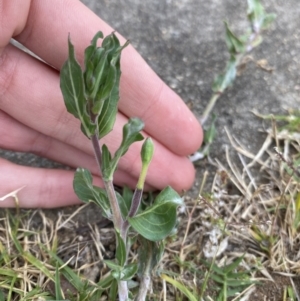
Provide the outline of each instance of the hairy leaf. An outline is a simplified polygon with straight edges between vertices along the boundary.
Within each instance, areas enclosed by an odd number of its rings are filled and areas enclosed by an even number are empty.
[[[163,239],[169,235],[173,230],[176,224],[176,209],[178,206],[183,204],[182,200],[178,194],[170,187],[166,187],[156,198],[153,205],[147,208],[147,209],[133,217],[128,219],[130,224],[139,234],[148,239],[152,241],[158,241]]]
[[[87,111],[85,95],[85,88],[84,84],[82,71],[80,66],[76,60],[75,55],[74,47],[71,42],[69,37],[68,43],[69,51],[69,56],[67,60],[62,67],[60,74],[60,85],[66,107],[69,113],[73,114],[77,118],[81,121],[81,128],[84,134],[89,138],[94,134],[96,129],[96,125],[92,121]]]
[[[93,202],[100,206],[103,211],[103,215],[108,218],[111,218],[111,214],[110,207],[107,195],[105,191],[99,187],[93,186],[91,173],[87,170],[82,168],[78,168],[75,173],[74,177],[73,186],[75,192],[79,199],[84,202]]]
[[[93,115],[97,124],[98,137],[101,138],[110,132],[114,125],[117,112],[117,105],[119,98],[119,85],[121,72],[120,69],[120,57],[122,49],[127,46],[127,43],[121,47],[118,39],[114,33],[104,38],[103,42],[101,47],[97,47],[97,41],[99,38],[103,38],[102,32],[98,32],[93,39],[90,46],[85,51],[85,66],[84,79],[86,87],[86,96]]]

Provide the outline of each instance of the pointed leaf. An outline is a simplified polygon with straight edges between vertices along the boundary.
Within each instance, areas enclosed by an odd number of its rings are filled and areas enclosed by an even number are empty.
[[[120,146],[116,152],[112,160],[111,159],[111,164],[109,169],[110,173],[103,174],[104,179],[107,180],[111,180],[115,171],[117,167],[117,165],[120,159],[128,150],[128,149],[132,143],[143,140],[143,136],[140,133],[144,126],[144,124],[140,119],[136,118],[131,118],[128,122],[123,128],[123,134],[122,141]]]
[[[117,37],[113,33],[104,39],[102,45],[104,49],[103,57],[107,58],[102,61],[97,70],[101,71],[97,74],[96,82],[100,83],[99,84],[98,91],[96,95],[95,102],[103,102],[103,107],[102,105],[101,111],[98,117],[98,132],[99,138],[104,136],[111,131],[114,125],[116,117],[117,111],[117,106],[119,99],[119,86],[121,73],[120,68],[120,61],[121,51],[129,44],[125,42],[125,45],[121,46]]]
[[[231,58],[227,64],[225,71],[225,72],[217,77],[214,82],[212,88],[213,91],[219,93],[223,93],[227,87],[228,88],[231,85],[235,79],[236,75],[236,63],[237,63],[234,57],[231,57]]]
[[[245,46],[243,42],[236,36],[233,33],[229,27],[228,23],[224,21],[226,30],[225,37],[226,43],[230,54],[235,55],[241,53],[245,51]]]
[[[86,202],[93,202],[100,206],[103,211],[103,215],[108,218],[111,218],[111,214],[110,207],[108,199],[106,192],[102,189],[98,187],[92,185],[92,178],[91,173],[87,170],[82,168],[78,168],[75,173],[73,183],[73,187],[76,194],[81,201]]]
[[[164,280],[169,283],[174,287],[181,291],[181,293],[182,293],[187,297],[189,301],[197,301],[199,300],[199,296],[195,295],[191,292],[189,291],[185,285],[170,277],[162,273],[161,278]]]
[[[56,300],[63,300],[64,297],[63,297],[60,280],[60,275],[59,270],[58,263],[56,263],[55,276],[55,294]]]
[[[144,123],[138,118],[131,118],[128,122],[123,128],[123,135],[121,144],[117,152],[119,154],[115,155],[120,157],[124,155],[128,150],[128,149],[132,143],[143,140],[143,136],[139,133],[144,127]]]
[[[123,268],[121,274],[122,272],[121,279],[119,280],[127,281],[131,279],[136,275],[138,268],[137,264],[135,263],[130,263]]]
[[[269,27],[269,25],[273,22],[277,15],[273,14],[266,14],[263,6],[260,1],[261,0],[248,0],[248,10],[247,12],[248,18],[252,26],[252,27],[256,33],[260,31],[261,29],[265,29]]]
[[[108,149],[108,147],[104,144],[102,147],[102,165],[101,167],[102,171],[102,175],[104,179],[105,179],[109,178],[112,173],[111,162],[111,154]]]
[[[75,55],[74,47],[71,42],[69,37],[68,43],[69,51],[69,56],[67,60],[62,67],[60,74],[60,85],[66,107],[69,113],[73,114],[77,118],[81,121],[81,128],[84,134],[89,138],[95,133],[96,126],[91,120],[87,111],[86,107],[85,90],[82,71],[80,66],[76,60]]]
[[[118,290],[118,284],[117,280],[114,279],[111,284],[109,291],[109,296],[108,300],[111,301],[117,300]]]
[[[126,261],[127,256],[126,252],[126,248],[125,243],[121,237],[119,233],[120,232],[116,232],[117,243],[116,254],[116,259],[118,260],[118,264],[123,267]]]
[[[130,224],[139,234],[148,239],[152,241],[158,241],[163,239],[169,235],[173,230],[176,224],[177,219],[176,218],[177,216],[176,207],[183,204],[182,200],[178,194],[171,188],[167,187],[157,196],[155,200],[153,205],[149,207],[144,211],[131,218],[127,218]]]
[[[118,264],[111,260],[104,260],[104,263],[113,271],[121,271],[122,267]]]
[[[235,269],[237,268],[244,258],[244,255],[241,256],[232,262],[231,264],[224,266],[223,270],[225,274],[226,273],[227,274],[231,272]]]
[[[151,271],[157,266],[161,259],[163,255],[165,244],[162,240],[162,242],[154,242],[147,239],[140,235],[138,237],[139,244],[140,246],[138,250],[138,260],[139,266],[138,273],[140,278],[143,275],[151,274]]]
[[[120,60],[121,52],[129,43],[125,43],[122,47],[114,32],[103,39],[101,47],[97,47],[97,43],[98,39],[103,38],[102,32],[98,32],[93,39],[90,46],[85,49],[85,70],[83,75],[86,88],[85,91],[85,96],[88,102],[89,109],[97,126],[97,130],[98,138],[101,138],[110,132],[114,125],[117,112],[117,104],[119,100],[119,85],[121,73],[120,68]]]
[[[126,219],[128,215],[129,209],[130,211],[131,200],[130,203],[127,203],[123,197],[116,191],[116,195],[121,212],[123,218]]]
[[[131,204],[133,196],[133,192],[129,187],[125,186],[123,187],[122,196],[123,198],[127,208],[128,208],[128,212],[129,211]]]

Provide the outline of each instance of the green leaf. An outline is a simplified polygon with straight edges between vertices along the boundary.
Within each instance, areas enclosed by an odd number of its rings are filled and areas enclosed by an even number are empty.
[[[120,266],[124,266],[125,263],[127,258],[126,252],[126,248],[125,243],[121,237],[119,233],[119,232],[116,231],[117,246],[116,251],[116,258],[118,261],[118,263]]]
[[[266,14],[264,9],[262,5],[259,0],[248,0],[248,8],[247,15],[253,29],[256,33],[260,31],[261,29],[265,29],[269,27],[276,17],[276,15],[274,14]]]
[[[69,51],[69,56],[67,60],[62,67],[60,74],[60,86],[63,96],[66,107],[69,113],[73,114],[77,118],[81,121],[81,128],[84,134],[89,138],[95,133],[96,128],[96,124],[92,122],[89,115],[87,111],[85,95],[85,88],[84,84],[82,71],[80,66],[76,60],[75,55],[74,47],[71,42],[69,37],[68,43]]]
[[[47,249],[45,245],[41,244],[39,244],[40,247],[45,253],[50,255],[51,260],[58,263],[60,268],[59,272],[65,277],[70,284],[75,287],[77,291],[82,292],[84,289],[84,283],[82,279],[69,267],[53,252],[51,250]]]
[[[130,208],[131,204],[131,200],[130,202],[126,202],[124,198],[116,191],[116,195],[121,212],[123,218],[126,219],[128,215]]]
[[[75,58],[75,52],[69,36],[68,44],[69,48],[69,57],[61,69],[60,84],[66,106],[68,111],[81,121],[81,128],[84,134],[89,138],[97,132],[98,138],[101,138],[111,131],[115,122],[117,111],[117,104],[119,100],[119,86],[121,73],[120,68],[120,57],[122,49],[128,45],[128,42],[121,46],[117,37],[113,33],[105,38],[102,43],[102,47],[97,47],[97,40],[104,37],[102,32],[98,32],[91,41],[91,45],[86,48],[84,61],[85,67],[84,74]]]
[[[111,260],[104,260],[104,263],[113,271],[121,271],[122,268],[123,267],[113,261]]]
[[[121,144],[115,155],[114,160],[116,160],[116,158],[120,158],[122,156],[127,152],[130,145],[137,141],[140,141],[144,139],[140,132],[144,127],[144,125],[143,121],[138,118],[130,118],[128,122],[123,128],[123,135]]]
[[[227,87],[229,87],[234,81],[236,77],[236,66],[237,62],[235,58],[232,56],[227,64],[226,68],[224,73],[218,76],[215,80],[212,87],[212,90],[217,93],[223,93]]]
[[[178,289],[187,297],[189,301],[197,301],[199,300],[199,296],[195,295],[189,291],[187,287],[183,284],[172,278],[162,273],[161,278],[164,280],[169,283],[174,287]]]
[[[123,128],[123,135],[121,144],[110,163],[110,167],[108,168],[109,172],[103,174],[103,178],[108,181],[108,180],[112,180],[113,174],[115,171],[117,167],[117,165],[121,157],[127,152],[130,145],[137,141],[139,141],[143,140],[143,136],[140,133],[144,126],[144,124],[140,119],[136,118],[131,118],[128,122]]]
[[[4,293],[0,290],[0,301],[5,301],[6,299],[6,297]]]
[[[127,265],[122,269],[122,273],[121,278],[120,280],[127,281],[131,279],[136,275],[138,268],[137,264],[135,263],[131,263]]]
[[[104,260],[104,263],[112,270],[111,274],[115,279],[119,281],[122,280],[129,280],[136,274],[137,270],[137,264],[133,263],[127,265],[123,267],[110,260]]]
[[[224,273],[228,274],[229,273],[233,271],[233,270],[237,268],[244,258],[244,255],[243,255],[239,257],[230,264],[225,266],[224,267],[223,269]]]
[[[55,278],[55,294],[56,300],[63,300],[64,298],[63,294],[62,293],[61,285],[60,280],[60,276],[58,267],[58,263],[56,263]]]
[[[108,289],[111,285],[111,284],[114,279],[110,273],[109,275],[101,278],[97,284],[97,286],[101,288],[102,289]]]
[[[129,211],[130,209],[133,196],[133,192],[129,187],[125,186],[123,187],[122,196],[124,200],[124,204],[125,203],[128,210]]]
[[[262,29],[266,29],[270,27],[270,26],[274,21],[276,17],[276,14],[266,14],[263,21],[262,25]]]
[[[109,292],[109,299],[107,300],[112,301],[113,301],[117,300],[118,290],[118,284],[117,280],[114,279],[111,284]]]
[[[87,170],[82,168],[78,168],[75,173],[74,177],[73,184],[74,191],[79,199],[84,202],[88,203],[89,202],[93,202],[100,206],[103,211],[103,215],[107,218],[111,218],[111,214],[109,202],[106,192],[102,189],[92,185],[92,177],[91,173]]]
[[[109,178],[112,172],[111,163],[111,154],[108,149],[108,147],[104,144],[102,147],[102,165],[101,167],[102,171],[102,175],[104,179],[105,179]]]
[[[245,44],[236,36],[233,33],[229,27],[228,23],[224,21],[226,30],[225,37],[226,43],[230,54],[233,55],[240,54],[238,53],[243,53],[245,50]]]
[[[128,44],[121,46],[119,41],[115,34],[113,33],[104,38],[101,47],[97,47],[97,40],[103,37],[102,33],[98,32],[93,39],[90,46],[85,51],[85,66],[84,79],[86,87],[86,98],[88,99],[92,114],[93,114],[97,125],[97,129],[98,137],[101,138],[109,133],[112,129],[115,122],[117,111],[117,104],[119,100],[119,86],[121,73],[120,68],[120,60],[121,52]]]
[[[131,218],[128,218],[130,225],[141,235],[149,240],[153,241],[157,241],[162,240],[166,237],[172,232],[175,227],[177,219],[177,215],[176,211],[176,207],[183,204],[182,200],[178,194],[170,187],[166,187],[156,198],[153,205],[152,205],[142,212]]]
[[[138,273],[140,278],[144,275],[150,275],[155,267],[157,266],[163,256],[165,245],[164,241],[157,242],[151,241],[147,239],[140,235],[138,237],[139,244],[138,255],[139,270]]]

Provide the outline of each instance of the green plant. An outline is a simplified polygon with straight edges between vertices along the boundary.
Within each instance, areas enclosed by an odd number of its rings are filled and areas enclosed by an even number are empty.
[[[103,34],[99,31],[92,40],[91,45],[86,48],[84,56],[84,72],[76,60],[74,48],[69,38],[68,42],[69,56],[61,71],[61,88],[67,110],[81,121],[81,129],[85,136],[90,139],[94,149],[96,159],[105,189],[92,185],[92,174],[86,169],[78,168],[74,177],[74,191],[83,202],[93,202],[100,206],[105,217],[113,221],[116,237],[116,259],[112,261],[104,261],[111,270],[112,281],[110,291],[110,298],[114,300],[117,285],[119,300],[124,301],[131,298],[128,286],[129,281],[138,274],[140,279],[140,284],[136,300],[145,300],[151,281],[151,271],[158,262],[163,252],[163,240],[174,231],[177,220],[177,207],[182,204],[181,197],[169,186],[158,194],[152,203],[145,205],[142,201],[143,188],[148,168],[152,158],[154,146],[152,141],[149,137],[144,141],[141,152],[142,169],[134,192],[132,196],[125,189],[123,196],[114,190],[113,177],[120,159],[128,150],[132,143],[143,140],[143,136],[140,133],[144,126],[143,122],[137,118],[131,118],[123,128],[123,137],[120,145],[113,156],[105,144],[100,146],[99,141],[112,130],[116,119],[118,99],[119,101],[120,63],[121,50],[129,44],[126,42],[122,47],[114,33],[104,38],[101,47],[97,47],[98,38],[103,38]],[[128,257],[133,235],[140,242],[139,263],[128,263]]]
[[[285,287],[284,290],[283,301],[296,301],[297,299],[296,293],[295,292],[293,288],[294,287],[289,286],[287,287]]]
[[[251,279],[249,270],[241,270],[237,271],[239,264],[243,261],[244,256],[240,256],[240,257],[236,259],[230,264],[220,267],[219,268],[215,262],[208,262],[203,260],[204,265],[206,265],[209,269],[209,276],[218,286],[217,290],[219,291],[216,301],[226,301],[228,297],[231,297],[242,292],[242,291],[255,282]]]
[[[225,27],[225,39],[229,54],[229,59],[223,72],[215,77],[212,87],[213,93],[200,119],[201,124],[204,126],[220,96],[226,91],[226,89],[233,85],[239,71],[245,67],[248,58],[247,55],[263,41],[262,34],[261,36],[262,31],[268,28],[275,18],[275,14],[267,14],[264,9],[260,1],[261,0],[247,0],[248,7],[247,15],[250,26],[241,37],[237,37],[230,28],[228,23],[224,21]],[[209,155],[209,149],[216,135],[215,122],[216,124],[216,116],[213,114],[211,124],[205,131],[204,142],[202,147],[189,158],[193,162],[200,160]],[[299,122],[299,115],[295,123]]]
[[[227,88],[232,85],[237,75],[239,67],[244,63],[245,56],[261,43],[263,39],[261,34],[262,30],[268,28],[275,18],[275,14],[267,14],[259,0],[247,0],[248,6],[247,14],[250,27],[243,36],[237,37],[232,31],[226,21],[225,23],[225,39],[230,57],[225,68],[224,72],[217,76],[215,79],[212,87],[213,93],[209,102],[201,117],[201,123],[204,124],[217,101]]]

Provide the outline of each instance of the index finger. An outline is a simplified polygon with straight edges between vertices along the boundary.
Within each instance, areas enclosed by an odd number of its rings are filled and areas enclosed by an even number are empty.
[[[187,155],[193,152],[200,146],[202,139],[202,131],[198,122],[177,94],[167,87],[133,48],[129,46],[124,51],[121,62],[122,66],[121,89],[121,97],[119,105],[119,110],[128,117],[138,116],[146,122],[145,131],[173,152],[179,155]],[[99,18],[79,1],[59,0],[44,0],[42,1],[31,1],[31,5],[23,31],[15,37],[20,42],[52,66],[59,70],[67,57],[67,37],[69,32],[77,53],[77,58],[82,62],[84,49],[97,31],[101,30],[106,35],[112,32],[112,28]],[[119,35],[121,42],[125,43],[125,39]]]

